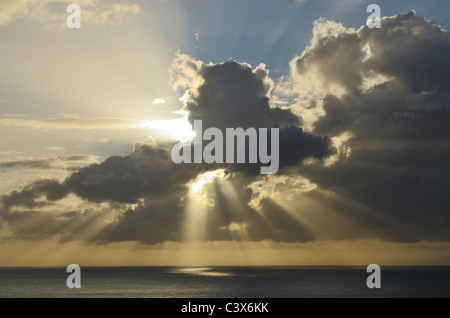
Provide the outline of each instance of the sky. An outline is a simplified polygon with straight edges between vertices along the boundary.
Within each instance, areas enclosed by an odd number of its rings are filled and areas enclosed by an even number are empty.
[[[450,180],[450,72],[449,1],[376,1],[381,9],[381,29],[366,27],[366,7],[374,1],[350,0],[225,0],[145,0],[117,1],[95,0],[0,0],[0,249],[0,266],[137,265],[207,266],[212,265],[450,265]],[[173,163],[170,150],[179,141],[191,141],[193,121],[202,120],[204,128],[279,128],[280,166],[276,174],[260,175],[258,164]],[[66,26],[68,4],[77,3],[81,9],[81,29]]]

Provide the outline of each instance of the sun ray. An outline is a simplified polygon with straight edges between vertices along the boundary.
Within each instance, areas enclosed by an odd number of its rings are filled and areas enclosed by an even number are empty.
[[[207,186],[213,182],[217,178],[222,179],[226,177],[224,168],[212,171],[209,171],[199,175],[192,181],[188,183],[189,192],[186,198],[187,202],[185,214],[184,233],[184,239],[189,242],[198,241],[203,241],[207,239],[207,226],[208,212],[209,208],[214,207],[214,198],[212,198],[208,195],[209,191]]]

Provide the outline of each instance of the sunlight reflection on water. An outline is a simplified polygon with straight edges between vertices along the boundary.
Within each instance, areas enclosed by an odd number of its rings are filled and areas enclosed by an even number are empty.
[[[211,268],[206,267],[202,267],[200,268],[178,268],[171,271],[172,273],[181,274],[186,274],[198,276],[221,277],[234,276],[234,274],[225,272],[221,272],[215,271]]]

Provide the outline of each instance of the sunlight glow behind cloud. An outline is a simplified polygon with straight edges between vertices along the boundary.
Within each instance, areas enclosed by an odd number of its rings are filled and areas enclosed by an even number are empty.
[[[195,135],[191,125],[188,121],[186,117],[182,117],[184,118],[179,118],[167,120],[144,120],[135,126],[138,127],[147,128],[174,140],[178,140],[183,142],[192,140]]]

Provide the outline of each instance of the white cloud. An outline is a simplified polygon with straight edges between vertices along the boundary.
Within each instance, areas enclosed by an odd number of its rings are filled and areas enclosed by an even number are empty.
[[[199,73],[199,72],[203,65],[203,63],[189,56],[189,55],[178,52],[177,53],[169,71],[170,77],[169,83],[173,89],[182,88],[186,88],[195,89],[201,85],[205,81]],[[182,99],[186,99],[188,97],[183,95]],[[190,91],[187,89],[185,95]]]
[[[165,104],[166,101],[162,98],[157,98],[151,103],[155,105],[161,104]]]
[[[236,231],[242,231],[246,229],[248,225],[249,224],[245,223],[231,222],[228,226],[224,226],[220,228],[221,230]]]
[[[261,201],[265,198],[269,198],[273,199],[278,198],[282,198],[282,200],[288,200],[292,199],[294,195],[311,191],[317,188],[317,185],[312,183],[306,178],[299,176],[283,176],[272,175],[261,177],[247,186],[252,192],[252,196],[248,205],[252,208],[258,211],[261,211]]]

